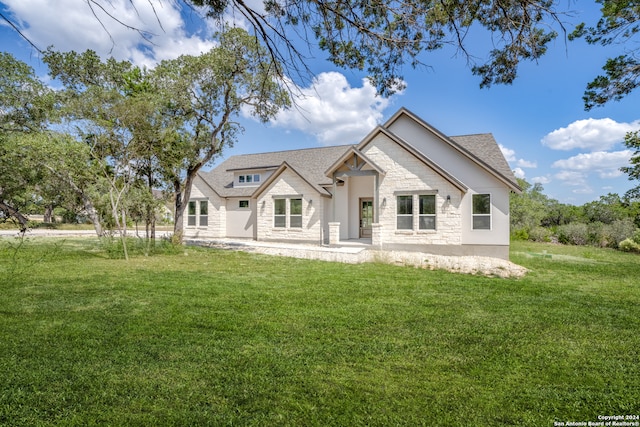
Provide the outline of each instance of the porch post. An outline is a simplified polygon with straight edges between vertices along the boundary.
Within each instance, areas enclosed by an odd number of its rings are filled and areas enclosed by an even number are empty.
[[[331,219],[334,223],[336,220],[336,209],[337,189],[337,185],[336,174],[334,171],[333,176],[333,185],[332,206],[332,217]]]
[[[340,236],[340,223],[338,222],[331,222],[327,225],[329,225],[329,244],[332,245],[337,245],[339,244]]]

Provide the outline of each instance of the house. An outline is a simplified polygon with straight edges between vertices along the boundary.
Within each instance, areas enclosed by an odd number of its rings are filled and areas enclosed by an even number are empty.
[[[346,240],[358,239],[376,249],[417,251],[447,255],[479,255],[509,259],[509,197],[511,192],[522,192],[492,134],[484,134],[448,137],[403,107],[382,126],[378,126],[358,144],[234,156],[226,160],[211,171],[200,173],[194,182],[185,220],[185,237],[201,239],[232,238],[337,245]]]

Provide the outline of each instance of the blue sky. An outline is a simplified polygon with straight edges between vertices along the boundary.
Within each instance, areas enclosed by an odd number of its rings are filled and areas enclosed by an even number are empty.
[[[355,71],[338,69],[326,60],[323,52],[312,52],[316,56],[308,62],[316,76],[314,88],[306,85],[299,89],[308,96],[298,101],[304,114],[296,110],[283,112],[269,124],[264,125],[242,117],[246,131],[234,147],[226,150],[224,155],[293,149],[326,145],[356,143],[377,124],[383,122],[403,105],[446,134],[453,135],[492,132],[516,174],[530,182],[542,182],[547,195],[564,203],[583,204],[610,192],[621,194],[636,184],[618,171],[619,167],[627,165],[631,154],[622,144],[625,132],[640,129],[640,91],[622,100],[587,112],[583,110],[582,95],[586,84],[599,74],[606,58],[624,53],[624,46],[614,45],[606,48],[586,45],[583,41],[566,42],[561,35],[551,46],[547,55],[537,63],[521,64],[517,81],[512,85],[479,89],[479,78],[472,75],[465,58],[455,56],[455,50],[446,49],[420,57],[429,68],[405,69],[406,90],[388,99],[379,98],[365,80],[366,75]],[[125,22],[150,31],[153,45],[145,44],[139,34],[108,19],[101,20],[107,30],[97,21],[85,0],[5,0],[0,2],[0,11],[18,21],[23,33],[42,49],[52,44],[58,50],[94,50],[104,57],[112,56],[150,67],[160,60],[205,51],[212,47],[210,36],[215,29],[210,22],[203,22],[196,13],[169,0],[133,0],[134,10],[130,0],[101,0],[103,5]],[[45,79],[47,70],[41,63],[37,52],[6,25],[0,24],[1,48],[30,65]],[[560,7],[569,7],[575,14],[564,18],[569,30],[580,21],[595,24],[599,15],[598,6],[594,1],[567,2],[559,1]],[[491,46],[490,36],[477,31],[471,46],[472,52],[480,58],[486,55]],[[229,16],[228,20],[243,25],[237,17]],[[150,2],[156,6],[156,15],[150,7]]]

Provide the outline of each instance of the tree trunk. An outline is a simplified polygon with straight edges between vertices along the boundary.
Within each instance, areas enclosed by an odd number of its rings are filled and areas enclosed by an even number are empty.
[[[174,183],[175,211],[174,218],[174,231],[172,241],[173,239],[174,244],[181,244],[182,242],[184,230],[183,217],[185,206],[182,196],[181,186],[181,182],[177,179]]]
[[[54,222],[53,213],[53,209],[54,209],[52,204],[50,204],[45,207],[45,210],[43,220],[44,223],[52,223]]]
[[[0,200],[0,211],[4,212],[5,216],[13,218],[17,220],[20,225],[20,232],[23,233],[28,229],[28,218],[21,214],[18,210],[6,203]]]

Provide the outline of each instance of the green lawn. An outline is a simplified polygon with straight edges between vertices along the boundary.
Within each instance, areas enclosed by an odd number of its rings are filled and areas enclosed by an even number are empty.
[[[69,240],[31,240],[16,254],[7,239],[0,241],[0,425],[174,425],[339,426],[366,425],[487,426],[500,425],[553,426],[557,421],[598,422],[598,415],[634,415],[640,413],[640,256],[600,249],[514,243],[511,260],[532,270],[525,278],[508,280],[376,264],[351,265],[282,258],[236,252],[187,248],[175,255],[137,256],[128,261],[109,259],[93,238]]]

